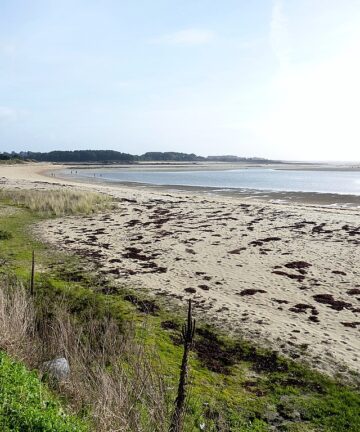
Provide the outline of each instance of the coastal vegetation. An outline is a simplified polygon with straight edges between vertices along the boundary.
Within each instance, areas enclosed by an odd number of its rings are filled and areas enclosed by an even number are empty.
[[[84,432],[88,430],[84,422],[74,416],[64,413],[60,400],[41,382],[35,372],[30,372],[22,363],[15,361],[2,351],[0,354],[0,424],[1,430],[5,432],[16,431],[71,432]]]
[[[132,164],[142,162],[152,162],[156,161],[167,162],[192,162],[203,161],[261,163],[269,163],[280,162],[255,157],[251,158],[241,157],[231,155],[215,156],[206,156],[208,157],[199,156],[193,153],[171,152],[147,152],[141,155],[136,155],[110,150],[77,150],[73,151],[30,152],[32,151],[16,153],[0,153],[0,161],[10,163],[13,161],[32,161],[45,162],[68,163],[119,163]]]
[[[1,164],[5,165],[9,165],[22,164],[26,163],[27,159],[20,158],[16,156],[13,157],[9,156],[5,156],[4,154],[0,154],[0,166]]]
[[[0,190],[0,199],[39,213],[44,216],[58,216],[65,215],[90,214],[101,211],[105,211],[111,209],[113,205],[108,196],[102,194],[91,192],[74,190],[61,188],[62,189],[32,190],[12,190],[4,189]]]
[[[56,251],[36,240],[31,233],[32,225],[57,214],[53,209],[44,211],[40,205],[30,207],[28,198],[18,198],[17,192],[2,190],[0,196],[0,224],[3,235],[0,239],[0,269],[1,279],[0,302],[1,381],[0,400],[8,400],[6,392],[14,382],[19,384],[18,390],[12,390],[11,407],[0,414],[5,430],[36,430],[31,415],[49,425],[37,430],[168,431],[173,411],[182,353],[180,330],[185,311],[176,310],[129,286],[116,284],[109,277],[99,274],[87,259]],[[352,382],[348,384],[314,371],[302,363],[285,358],[274,352],[260,348],[251,342],[227,336],[199,321],[190,360],[189,393],[187,400],[184,428],[186,432],[203,430],[210,431],[327,431],[360,431],[360,412],[359,377],[349,372]],[[68,383],[54,384],[44,376],[40,382],[42,363],[56,356],[65,356],[70,362],[71,372]],[[29,293],[32,253],[36,250],[34,294]],[[74,214],[71,207],[64,205],[60,214]],[[33,398],[25,396],[21,389],[29,389],[26,394],[34,394]],[[32,195],[34,191],[21,191],[25,195]],[[5,377],[15,376],[10,382]]]
[[[57,392],[68,406],[67,413],[76,412],[79,421],[85,426],[80,430],[144,430],[158,431],[162,430],[168,416],[163,381],[153,365],[149,350],[145,352],[144,345],[135,341],[132,327],[100,312],[96,313],[89,307],[83,308],[81,320],[68,303],[66,296],[57,296],[56,301],[49,303],[49,298],[42,291],[43,287],[40,281],[36,297],[32,295],[16,277],[2,279],[0,289],[0,331],[1,349],[13,358],[20,360],[30,368],[38,368],[45,381],[44,388],[51,387],[53,394]],[[67,359],[72,367],[70,376],[65,382],[57,382],[42,374],[44,362],[61,356]],[[50,415],[61,421],[62,415],[56,416],[46,409],[46,398],[41,399],[40,392],[35,397],[35,408],[43,411],[43,417]],[[12,405],[20,409],[29,410],[31,406],[26,399],[14,393]],[[25,373],[25,367],[21,366],[23,371],[19,379],[28,383],[28,376],[32,376],[30,385],[41,387],[35,374]],[[13,409],[11,418],[3,422],[22,422],[24,414]],[[0,369],[0,373],[7,374],[8,364],[4,363]],[[6,400],[6,389],[0,396]],[[52,428],[45,430],[74,430]],[[33,426],[33,419],[29,417],[28,422]]]

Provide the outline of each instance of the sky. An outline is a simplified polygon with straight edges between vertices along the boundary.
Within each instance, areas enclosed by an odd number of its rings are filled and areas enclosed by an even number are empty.
[[[149,151],[177,151],[208,155],[229,154],[248,157],[254,156],[286,160],[321,160],[360,161],[360,0],[101,0],[0,0],[0,151],[38,151],[88,149],[110,149],[137,154]]]

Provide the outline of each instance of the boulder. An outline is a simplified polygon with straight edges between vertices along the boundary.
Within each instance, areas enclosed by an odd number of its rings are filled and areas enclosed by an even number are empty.
[[[45,373],[47,373],[50,377],[59,381],[63,381],[67,379],[70,373],[70,367],[68,362],[66,358],[62,357],[63,358],[57,358],[43,363],[42,366],[41,370]]]

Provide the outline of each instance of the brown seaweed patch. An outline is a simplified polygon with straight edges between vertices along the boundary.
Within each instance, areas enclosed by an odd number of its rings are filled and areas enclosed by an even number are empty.
[[[196,289],[191,287],[187,288],[186,288],[183,290],[189,293],[196,293]]]
[[[246,247],[242,247],[235,249],[227,252],[230,254],[240,254],[242,250],[243,251],[246,250]]]
[[[114,259],[110,259],[109,262],[112,263],[120,263],[121,261],[121,260],[117,258],[112,258]]]
[[[257,293],[266,293],[266,291],[261,289],[245,289],[238,293],[238,295],[242,296],[253,295]]]
[[[318,315],[319,313],[315,307],[311,305],[307,304],[299,303],[290,308],[289,307],[289,311],[297,313],[305,313],[309,310],[311,311],[311,315],[314,316]]]
[[[348,289],[347,294],[352,295],[359,295],[360,293],[360,289],[358,288],[354,288],[349,290]]]
[[[275,274],[287,277],[291,279],[297,280],[298,282],[302,282],[305,278],[305,276],[300,274],[301,275],[296,274],[292,274],[279,270],[275,270],[271,272],[274,274]]]
[[[142,250],[138,248],[134,247],[129,247],[125,249],[126,251],[122,256],[125,258],[143,261],[149,261],[152,257],[146,256],[148,255],[141,254]]]
[[[307,309],[312,309],[312,306],[311,306],[307,304],[296,304],[296,305],[288,309],[291,311],[297,313],[306,313]]]
[[[284,265],[286,268],[299,270],[302,269],[308,268],[312,266],[313,265],[309,263],[304,261],[293,261]]]
[[[341,322],[342,325],[346,327],[353,328],[357,328],[357,326],[360,326],[360,322]]]
[[[136,219],[133,219],[124,224],[127,227],[133,227],[137,225],[142,223],[141,221]]]
[[[279,241],[283,240],[279,237],[266,237],[268,238],[257,239],[259,240],[254,240],[250,242],[249,241],[249,245],[258,246],[262,246],[264,242],[265,243],[275,241]]]
[[[280,299],[272,298],[271,300],[279,304],[288,304],[289,302],[290,301]]]
[[[314,299],[319,303],[325,304],[326,305],[335,310],[340,311],[346,308],[348,309],[352,307],[352,304],[349,303],[341,300],[335,300],[331,294],[318,294],[313,296]]]

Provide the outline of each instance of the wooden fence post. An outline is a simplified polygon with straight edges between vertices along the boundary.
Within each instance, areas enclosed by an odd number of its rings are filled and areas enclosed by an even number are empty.
[[[180,372],[180,377],[177,396],[175,402],[175,407],[174,412],[172,416],[169,432],[183,432],[184,412],[186,396],[186,390],[188,378],[188,361],[189,353],[191,349],[195,332],[195,326],[196,322],[192,318],[192,304],[190,298],[189,302],[188,309],[187,325],[185,323],[182,329],[182,334],[184,349],[181,367]]]
[[[30,295],[33,296],[34,294],[34,285],[35,267],[35,254],[33,249],[32,254],[32,263],[31,272],[30,289]]]

